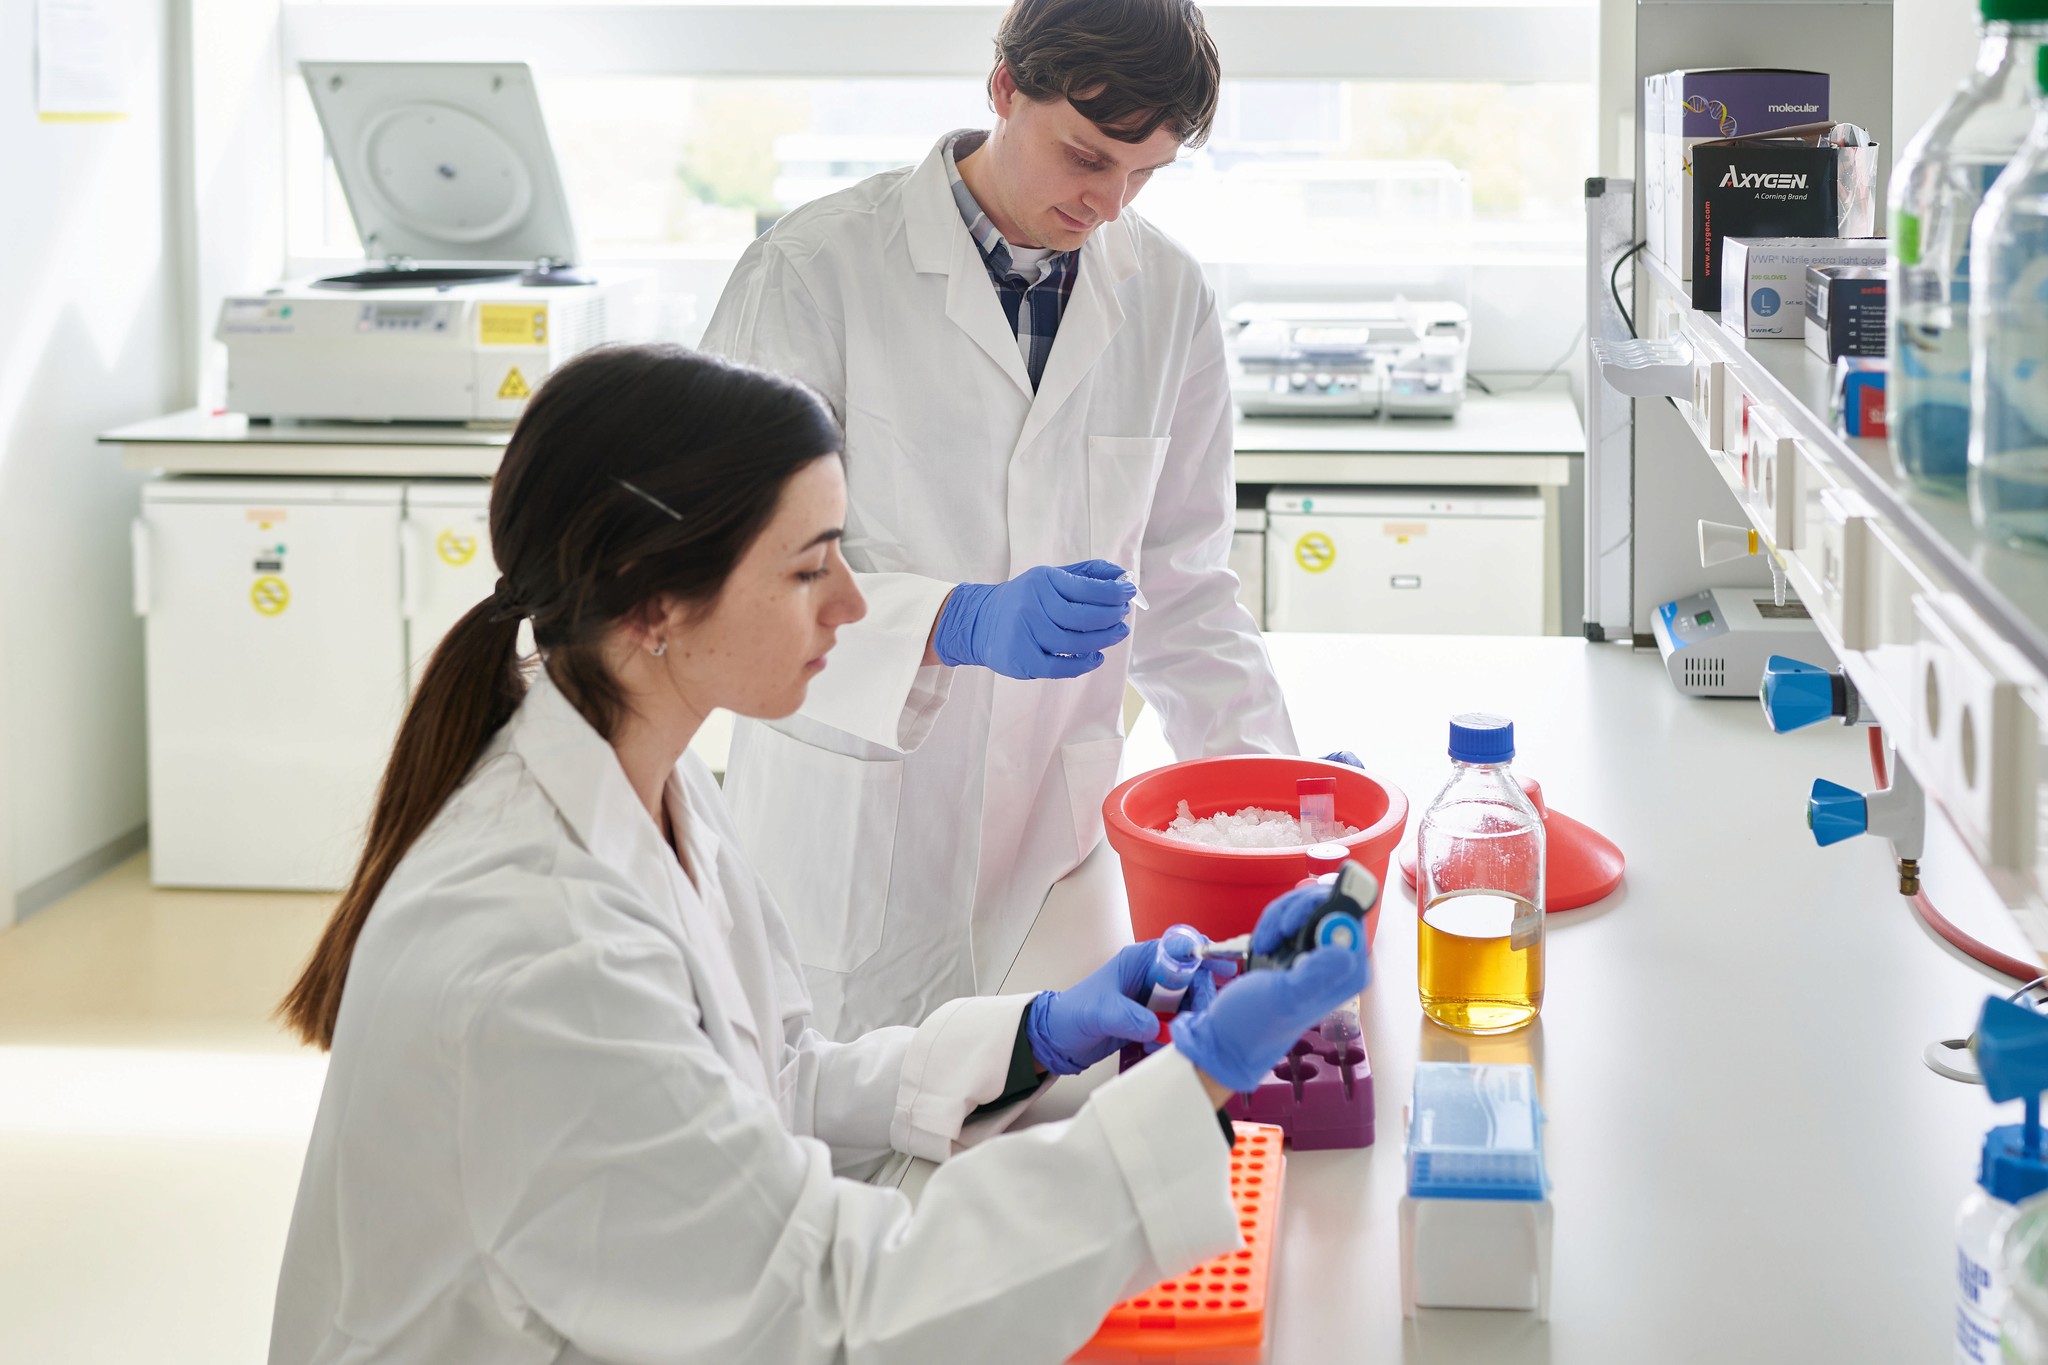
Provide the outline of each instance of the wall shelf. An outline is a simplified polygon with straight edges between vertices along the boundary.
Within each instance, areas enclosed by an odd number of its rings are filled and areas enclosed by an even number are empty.
[[[1638,318],[1647,344],[1681,342],[1693,352],[1693,380],[1673,402],[1888,734],[2038,950],[2048,954],[2048,803],[2040,738],[2048,731],[2048,557],[2012,548],[1978,534],[1964,502],[1927,494],[1896,475],[1885,441],[1844,437],[1831,419],[1832,368],[1798,340],[1747,340],[1690,305],[1688,290],[1658,261],[1645,260]]]

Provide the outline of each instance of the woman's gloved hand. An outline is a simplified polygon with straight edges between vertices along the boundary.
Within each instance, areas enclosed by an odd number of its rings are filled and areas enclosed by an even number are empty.
[[[1337,1006],[1361,993],[1370,982],[1369,955],[1365,949],[1324,947],[1300,955],[1288,969],[1247,971],[1222,991],[1208,973],[1198,973],[1189,993],[1189,1002],[1173,1023],[1172,1038],[1175,1047],[1206,1076],[1237,1093],[1250,1093],[1287,1056],[1295,1043]],[[1328,897],[1324,887],[1293,889],[1267,906],[1253,932],[1253,952],[1269,952],[1301,928]]]
[[[1150,1041],[1160,1035],[1159,1017],[1139,1002],[1150,991],[1150,975],[1157,949],[1156,939],[1126,946],[1100,968],[1069,990],[1041,992],[1028,1007],[1025,1031],[1035,1057],[1047,1070],[1060,1075],[1078,1074],[1129,1043]]]
[[[1348,750],[1340,750],[1322,756],[1323,760],[1342,763],[1355,768],[1363,769],[1363,764],[1356,754]]]
[[[979,665],[1008,677],[1020,679],[1072,678],[1091,672],[1103,663],[1102,651],[1123,641],[1131,632],[1126,620],[1136,589],[1118,565],[1094,559],[1062,567],[1035,566],[1002,585],[959,584],[942,607],[932,644],[939,659],[948,666]]]

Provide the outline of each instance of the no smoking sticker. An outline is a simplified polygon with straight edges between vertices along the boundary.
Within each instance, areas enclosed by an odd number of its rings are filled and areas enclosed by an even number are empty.
[[[1320,532],[1310,532],[1300,537],[1294,545],[1294,556],[1299,566],[1305,571],[1312,574],[1325,572],[1333,566],[1336,555],[1336,548],[1329,536]]]
[[[288,586],[282,579],[274,576],[264,576],[256,579],[250,589],[250,602],[258,613],[267,616],[276,616],[284,612],[289,605],[291,596]]]
[[[436,539],[436,551],[443,562],[453,567],[464,567],[474,559],[478,550],[478,539],[473,536],[463,536],[452,530],[443,530]]]

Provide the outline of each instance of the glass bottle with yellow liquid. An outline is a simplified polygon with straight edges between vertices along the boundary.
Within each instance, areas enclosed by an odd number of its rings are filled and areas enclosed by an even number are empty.
[[[1540,1010],[1544,989],[1544,827],[1536,809],[1508,769],[1514,754],[1513,722],[1499,716],[1471,713],[1454,717],[1450,726],[1451,777],[1419,821],[1417,852],[1418,978],[1422,1008],[1428,1017],[1447,1028],[1474,1034],[1505,1033],[1529,1024]]]

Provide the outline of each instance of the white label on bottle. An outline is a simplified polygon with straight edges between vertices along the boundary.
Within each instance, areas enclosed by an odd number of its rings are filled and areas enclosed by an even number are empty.
[[[1542,927],[1542,910],[1526,899],[1517,898],[1510,939],[1510,949],[1517,951],[1532,948],[1540,942]]]
[[[1998,1321],[1989,1311],[1993,1279],[1990,1269],[1981,1263],[1965,1248],[1958,1247],[1958,1292],[1955,1359],[1963,1365],[1997,1365],[2001,1358]]]

